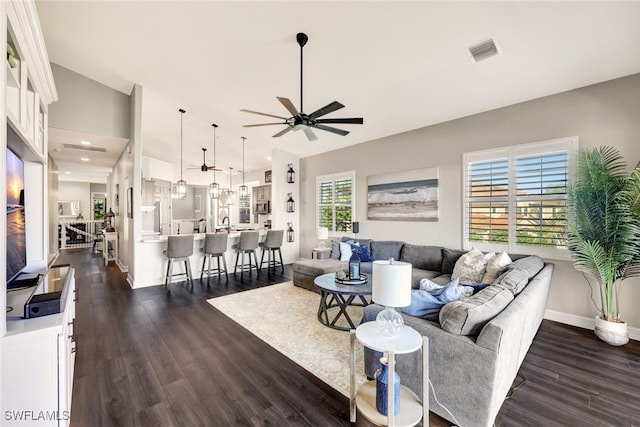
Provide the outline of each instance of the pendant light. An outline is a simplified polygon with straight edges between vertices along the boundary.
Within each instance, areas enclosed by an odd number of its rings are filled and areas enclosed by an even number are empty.
[[[216,180],[216,169],[215,171],[216,163],[216,129],[218,125],[214,123],[212,126],[214,130],[213,153],[213,162],[214,166],[213,173],[213,182],[209,186],[209,194],[211,199],[219,199],[220,193],[220,187]]]
[[[242,184],[239,189],[239,197],[244,197],[248,196],[249,192],[248,193],[248,188],[245,184],[245,143],[246,137],[241,137],[242,141],[243,154],[242,157]]]
[[[232,172],[233,168],[229,166],[229,188],[222,191],[220,195],[220,200],[221,204],[227,206],[234,205],[235,203],[236,192],[232,190]]]
[[[182,199],[186,198],[186,181],[183,180],[183,120],[183,116],[186,110],[182,109],[177,110],[181,113],[180,126],[181,155],[180,160],[181,160],[180,167],[180,179],[176,185],[176,197]]]

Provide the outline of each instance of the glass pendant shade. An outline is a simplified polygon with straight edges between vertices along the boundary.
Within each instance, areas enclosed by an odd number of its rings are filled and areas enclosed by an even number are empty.
[[[218,183],[214,182],[212,182],[209,186],[209,194],[211,199],[219,199],[220,195],[220,187]]]
[[[186,185],[187,185],[186,181],[185,181],[181,179],[176,184],[176,194],[177,198],[182,199],[186,198],[187,189]]]
[[[243,184],[239,188],[239,193],[240,197],[245,197],[249,195],[248,186],[247,186]]]

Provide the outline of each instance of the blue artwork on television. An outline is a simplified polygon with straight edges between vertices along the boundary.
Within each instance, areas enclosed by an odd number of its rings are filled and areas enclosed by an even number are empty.
[[[24,164],[22,160],[8,148],[7,150],[7,198],[6,202],[7,208],[7,225],[6,244],[7,248],[6,265],[6,282],[11,281],[26,265],[25,213],[24,198]]]

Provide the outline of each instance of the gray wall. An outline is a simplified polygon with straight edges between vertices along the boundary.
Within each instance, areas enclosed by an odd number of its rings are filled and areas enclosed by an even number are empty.
[[[51,62],[51,67],[60,99],[49,107],[49,126],[54,128],[65,129],[99,135],[128,138],[130,134],[130,111],[129,96]]]
[[[619,149],[630,166],[640,161],[640,73],[630,76],[542,98],[361,144],[303,159],[301,163],[302,196],[301,210],[302,241],[301,253],[308,253],[318,243],[315,234],[315,176],[327,173],[356,170],[356,218],[360,223],[360,236],[364,238],[403,240],[411,243],[441,245],[454,248],[462,247],[462,153],[471,151],[577,135],[581,149],[609,145]],[[440,218],[438,222],[406,222],[366,221],[367,176],[426,167],[438,167],[440,182]],[[589,290],[582,275],[575,272],[569,261],[553,261],[556,265],[547,309],[573,316],[593,317],[596,313],[590,300]],[[636,309],[640,297],[640,277],[626,281],[620,294],[622,315],[631,327],[640,328],[640,310]]]

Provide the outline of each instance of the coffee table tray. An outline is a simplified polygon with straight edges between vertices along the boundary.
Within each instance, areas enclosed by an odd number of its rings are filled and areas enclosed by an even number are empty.
[[[359,279],[340,279],[336,278],[334,282],[345,285],[359,285],[364,284],[368,282],[368,276],[364,274],[362,274]]]

